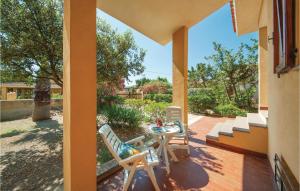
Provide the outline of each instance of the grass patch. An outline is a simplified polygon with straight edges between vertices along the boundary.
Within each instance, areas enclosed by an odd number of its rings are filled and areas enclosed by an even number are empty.
[[[102,147],[99,152],[98,159],[97,159],[100,164],[104,164],[104,163],[109,161],[113,159],[113,157],[107,147]]]
[[[22,130],[19,130],[13,129],[13,130],[0,134],[0,138],[3,138],[15,136],[20,134],[26,131]]]

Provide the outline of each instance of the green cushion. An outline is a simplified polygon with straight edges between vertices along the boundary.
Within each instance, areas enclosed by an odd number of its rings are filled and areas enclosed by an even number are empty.
[[[120,158],[123,159],[127,158],[136,154],[140,153],[140,151],[132,145],[130,144],[122,143],[121,147],[120,145],[119,153],[118,153]]]

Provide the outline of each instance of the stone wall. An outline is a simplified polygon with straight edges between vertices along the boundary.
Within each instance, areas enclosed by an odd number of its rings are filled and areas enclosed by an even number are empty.
[[[0,101],[0,109],[1,115],[0,121],[6,121],[20,119],[31,116],[32,114],[33,109],[34,105],[33,99],[18,99],[20,100],[15,100],[11,101],[3,100]],[[51,102],[51,109],[56,110],[60,110],[62,109],[63,101],[62,99],[52,99]]]

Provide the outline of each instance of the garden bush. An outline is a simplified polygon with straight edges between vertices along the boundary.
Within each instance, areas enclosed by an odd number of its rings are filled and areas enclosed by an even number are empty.
[[[125,99],[123,97],[119,96],[115,95],[117,96],[110,95],[112,96],[103,96],[101,97],[101,101],[100,106],[101,104],[106,105],[113,105],[117,104],[120,105],[124,103]]]
[[[166,116],[166,108],[170,105],[169,103],[161,102],[154,102],[145,106],[144,110],[145,114],[145,120],[148,121],[155,121],[155,119],[159,118],[164,119]]]
[[[242,91],[240,91],[238,96],[236,96],[235,101],[236,105],[240,108],[245,109],[248,111],[253,111],[257,112],[256,107],[257,109],[258,98],[259,97],[255,96],[256,92],[257,92],[256,87],[252,87]]]
[[[142,111],[143,111],[143,109],[145,105],[153,103],[153,101],[151,100],[133,99],[126,99],[124,103],[124,105],[129,107],[132,108]]]
[[[241,109],[236,106],[232,104],[223,104],[225,105],[221,104],[223,105],[218,105],[215,109],[216,113],[217,113],[223,116],[233,117],[236,116],[246,116],[246,111],[242,109]]]
[[[206,112],[204,111],[208,109],[213,109],[216,105],[216,99],[214,94],[212,90],[210,89],[203,88],[201,89],[190,89],[189,92],[188,100],[189,102],[189,108],[191,112],[200,113]]]
[[[62,95],[58,93],[53,93],[51,96],[52,99],[63,99],[63,95]]]
[[[166,79],[166,81],[156,80],[154,80],[144,84],[141,88],[142,91],[146,94],[157,94],[159,93],[164,94],[168,92],[168,88],[169,90],[171,87],[171,86]]]
[[[148,94],[144,96],[144,99],[153,100],[151,101],[160,102],[164,102],[171,103],[172,101],[172,94]]]
[[[143,118],[141,112],[133,108],[128,108],[121,106],[117,105],[113,105],[111,106],[105,106],[101,108],[101,114],[106,118],[106,122],[112,127],[126,127],[135,128],[140,126],[142,122]]]

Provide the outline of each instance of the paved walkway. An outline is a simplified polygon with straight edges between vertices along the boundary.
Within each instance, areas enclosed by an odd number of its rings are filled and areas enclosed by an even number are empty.
[[[272,171],[268,160],[247,155],[241,154],[210,146],[205,144],[205,136],[215,124],[227,120],[224,118],[203,117],[190,125],[190,140],[191,154],[189,158],[184,151],[175,152],[180,160],[178,163],[171,163],[171,171],[170,175],[167,175],[162,164],[154,170],[161,190],[198,190],[221,191],[270,191],[274,190],[273,177]],[[123,180],[123,171],[117,173],[109,179],[104,181],[98,185],[98,190],[122,190]],[[146,173],[139,171],[136,175],[131,186],[131,190],[141,191],[153,190],[153,187]]]
[[[194,123],[198,121],[202,118],[204,117],[202,115],[188,114],[188,122],[189,126],[193,125]]]

